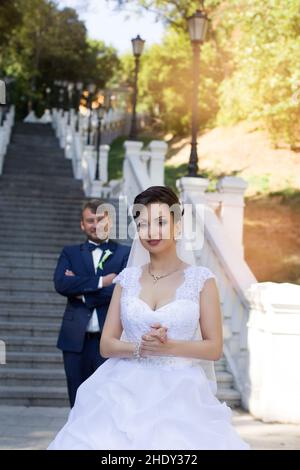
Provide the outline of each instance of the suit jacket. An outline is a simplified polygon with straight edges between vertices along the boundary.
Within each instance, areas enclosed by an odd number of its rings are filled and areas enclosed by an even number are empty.
[[[80,245],[70,246],[65,247],[60,255],[54,275],[54,283],[56,291],[67,298],[67,302],[58,339],[57,346],[61,350],[66,351],[81,352],[83,348],[85,333],[94,308],[96,307],[100,329],[102,330],[115,284],[98,289],[99,277],[111,273],[117,274],[125,268],[127,263],[130,247],[118,243],[112,240],[108,240],[106,249],[111,250],[113,254],[104,262],[103,269],[99,273],[95,274],[92,254],[88,247],[88,241]],[[67,276],[64,274],[66,269],[72,270],[76,276]],[[75,296],[84,295],[85,299],[85,303]]]

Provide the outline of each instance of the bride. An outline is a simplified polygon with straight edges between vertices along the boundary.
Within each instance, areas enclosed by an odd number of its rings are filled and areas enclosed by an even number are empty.
[[[168,187],[152,186],[135,197],[134,206],[139,208],[134,217],[138,235],[133,244],[128,265],[114,280],[116,284],[101,337],[100,347],[101,355],[109,359],[89,378],[78,388],[75,405],[71,410],[67,422],[47,449],[123,450],[127,449],[160,450],[249,449],[248,445],[242,441],[231,424],[231,410],[225,403],[221,404],[215,396],[216,389],[212,363],[222,356],[222,327],[219,296],[214,274],[206,267],[189,264],[178,253],[181,223],[175,218],[174,205],[180,207],[176,194]]]

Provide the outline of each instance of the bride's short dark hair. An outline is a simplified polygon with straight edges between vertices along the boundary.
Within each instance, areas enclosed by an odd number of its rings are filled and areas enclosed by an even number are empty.
[[[178,197],[174,191],[170,187],[164,186],[152,186],[137,195],[134,200],[134,205],[138,204],[141,205],[146,205],[157,202],[166,204],[170,207],[180,207],[180,202]],[[139,216],[139,211],[134,212],[134,220]],[[183,208],[180,215],[182,216],[184,212]]]

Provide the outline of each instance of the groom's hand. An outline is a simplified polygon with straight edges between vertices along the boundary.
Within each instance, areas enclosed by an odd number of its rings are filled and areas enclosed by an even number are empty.
[[[67,276],[75,276],[75,273],[73,271],[66,269],[65,274]]]
[[[111,285],[113,280],[116,276],[116,274],[114,273],[109,274],[104,276],[102,276],[102,286],[105,287],[109,286]]]

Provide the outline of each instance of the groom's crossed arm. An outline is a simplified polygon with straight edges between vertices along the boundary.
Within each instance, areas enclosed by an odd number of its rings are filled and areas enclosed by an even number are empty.
[[[98,306],[100,306],[104,304],[109,304],[112,296],[113,291],[115,284],[111,284],[111,285],[102,288],[97,291],[92,292],[84,295],[85,303],[89,308],[94,308]],[[120,272],[126,267],[128,259],[129,253],[124,256],[121,267]]]
[[[65,250],[65,248],[60,255],[54,275],[54,283],[56,291],[62,295],[69,297],[84,295],[93,292],[97,291],[101,288],[98,287],[100,275],[96,275],[85,276],[79,275],[69,276],[64,273],[68,270],[72,270],[71,262]]]

